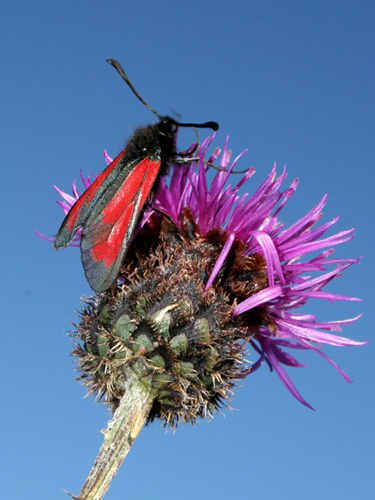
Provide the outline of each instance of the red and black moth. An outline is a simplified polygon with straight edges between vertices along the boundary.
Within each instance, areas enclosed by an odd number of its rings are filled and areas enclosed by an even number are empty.
[[[113,59],[106,59],[116,69],[135,94],[160,120],[154,124],[136,128],[126,146],[80,197],[67,214],[55,238],[54,249],[60,249],[69,245],[78,229],[82,228],[81,239],[81,256],[86,277],[91,287],[97,292],[104,292],[115,282],[138,222],[146,205],[157,185],[157,177],[167,175],[170,163],[185,155],[178,153],[176,147],[176,134],[178,127],[193,127],[218,129],[217,122],[207,122],[202,124],[186,123],[179,123],[169,116],[162,116],[143,99],[136,90],[119,63]]]

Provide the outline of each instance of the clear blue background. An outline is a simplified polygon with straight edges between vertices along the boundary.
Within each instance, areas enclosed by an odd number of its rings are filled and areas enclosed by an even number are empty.
[[[365,257],[331,285],[328,290],[363,297],[365,302],[328,304],[312,301],[308,309],[324,321],[365,314],[357,323],[345,327],[344,335],[360,340],[373,339],[374,291],[374,173],[375,5],[373,1],[165,1],[4,1],[1,8],[0,133],[2,161],[1,178],[1,394],[1,498],[7,500],[66,499],[63,488],[77,494],[97,454],[108,417],[107,408],[84,396],[84,390],[74,379],[70,339],[64,335],[76,318],[81,296],[91,293],[82,271],[78,249],[54,252],[50,244],[34,236],[33,228],[50,235],[56,232],[62,220],[53,183],[68,191],[80,171],[97,174],[104,166],[103,149],[116,156],[134,125],[153,121],[151,113],[138,102],[105,59],[118,58],[141,93],[161,113],[179,112],[186,121],[216,120],[221,124],[215,145],[222,145],[228,133],[234,154],[250,148],[240,167],[256,166],[257,173],[247,188],[252,192],[267,175],[276,159],[280,171],[286,163],[289,181],[300,176],[300,186],[280,216],[289,224],[304,214],[327,192],[331,194],[324,221],[341,213],[335,231],[356,227],[356,239],[337,249],[336,256]],[[234,410],[192,427],[183,425],[173,436],[156,423],[142,431],[105,499],[168,500],[254,498],[258,500],[373,499],[374,486],[374,341],[363,347],[325,349],[355,381],[348,385],[334,368],[312,353],[302,353],[300,359],[310,366],[289,371],[301,393],[317,409],[316,413],[299,404],[266,367],[252,375],[235,392]]]

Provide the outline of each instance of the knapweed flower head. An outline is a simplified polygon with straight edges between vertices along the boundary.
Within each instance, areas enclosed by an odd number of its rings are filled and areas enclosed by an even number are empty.
[[[199,160],[175,165],[169,183],[162,177],[152,201],[144,212],[120,272],[116,286],[88,300],[77,324],[77,337],[84,342],[76,345],[73,354],[79,357],[80,378],[91,392],[116,407],[124,394],[127,369],[151,380],[156,396],[148,420],[157,418],[174,427],[180,422],[195,421],[197,417],[209,415],[229,401],[236,381],[255,372],[264,362],[276,372],[288,390],[302,403],[311,408],[296,388],[284,367],[304,367],[291,353],[302,349],[313,351],[326,359],[349,381],[348,376],[322,350],[322,344],[341,346],[364,344],[336,335],[342,326],[359,318],[320,322],[311,314],[297,311],[312,298],[355,301],[360,299],[324,291],[326,285],[359,259],[333,258],[333,247],[353,238],[353,228],[327,237],[327,232],[338,218],[319,225],[327,195],[308,212],[288,228],[279,219],[279,213],[297,188],[297,181],[282,189],[286,171],[277,176],[275,166],[253,195],[239,193],[256,171],[252,167],[234,186],[227,182],[236,179],[231,173],[241,155],[231,163],[227,142],[222,152],[218,149],[207,159],[207,150],[214,138],[214,134],[199,147]],[[75,182],[72,196],[58,190],[65,201],[60,203],[66,213],[79,196]],[[211,164],[219,160],[219,168],[210,184],[207,176]],[[85,188],[91,183],[81,175]],[[75,243],[80,243],[78,232]]]

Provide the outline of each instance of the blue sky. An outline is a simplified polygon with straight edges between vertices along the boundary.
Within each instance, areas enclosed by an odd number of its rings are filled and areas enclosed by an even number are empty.
[[[2,498],[12,500],[66,499],[63,488],[77,494],[97,454],[108,417],[107,408],[84,396],[84,390],[74,379],[70,338],[65,336],[80,306],[80,298],[91,293],[82,271],[78,249],[54,252],[51,245],[35,236],[32,229],[55,234],[62,220],[53,183],[67,191],[81,168],[85,174],[97,174],[104,166],[103,149],[116,156],[134,126],[154,120],[152,114],[138,102],[105,59],[118,58],[143,96],[161,113],[179,112],[184,121],[217,120],[221,125],[214,145],[222,145],[227,134],[234,154],[249,148],[240,168],[255,166],[258,172],[247,188],[251,193],[262,182],[276,160],[280,172],[286,163],[289,181],[299,176],[299,188],[281,214],[288,225],[308,211],[328,191],[330,195],[324,221],[341,214],[335,232],[356,226],[356,238],[336,250],[337,257],[363,257],[361,264],[352,267],[329,287],[330,291],[363,297],[364,302],[327,304],[312,301],[308,310],[323,320],[346,318],[365,313],[357,323],[345,327],[344,335],[359,340],[371,340],[369,346],[325,349],[355,382],[350,385],[324,360],[305,352],[300,358],[310,366],[289,372],[303,396],[317,409],[315,413],[298,403],[286,390],[276,375],[264,368],[248,378],[235,392],[234,411],[226,411],[210,422],[180,427],[174,435],[156,423],[142,430],[105,499],[169,500],[247,498],[293,500],[374,498],[374,351],[372,314],[374,309],[374,160],[375,2],[321,1],[162,1],[50,2],[3,1],[0,19],[1,47],[0,98],[1,112],[0,137],[3,162],[0,200],[2,219],[1,378],[2,390],[0,475]]]

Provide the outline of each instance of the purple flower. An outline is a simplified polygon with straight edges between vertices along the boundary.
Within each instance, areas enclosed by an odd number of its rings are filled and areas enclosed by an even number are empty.
[[[324,291],[324,286],[337,277],[347,268],[360,259],[333,258],[333,246],[349,240],[354,237],[353,228],[327,237],[327,232],[339,217],[319,226],[318,222],[328,199],[327,194],[306,214],[288,228],[279,219],[279,213],[296,189],[299,180],[294,180],[288,188],[282,189],[286,174],[285,168],[278,178],[275,166],[254,194],[239,194],[239,189],[246,184],[256,171],[251,167],[234,186],[228,183],[231,173],[242,153],[230,164],[230,152],[225,144],[219,164],[220,168],[209,185],[207,175],[211,164],[217,160],[221,151],[218,147],[208,160],[204,161],[215,133],[203,142],[199,150],[199,162],[174,165],[169,184],[165,178],[161,178],[151,206],[146,207],[136,234],[147,224],[153,215],[166,214],[178,227],[183,228],[187,209],[202,236],[213,230],[218,230],[225,241],[206,283],[206,291],[215,284],[232,248],[240,242],[246,256],[261,255],[266,265],[267,285],[255,287],[245,300],[233,305],[232,317],[240,317],[259,307],[263,312],[263,320],[256,331],[243,332],[242,336],[254,349],[259,356],[249,368],[243,368],[238,374],[238,378],[244,377],[258,369],[265,362],[277,373],[289,391],[302,403],[311,408],[298,391],[283,366],[301,367],[305,366],[286,350],[310,349],[327,360],[350,382],[348,376],[321,349],[322,344],[341,346],[365,344],[329,332],[341,332],[341,326],[356,321],[359,317],[336,321],[320,322],[311,314],[297,312],[297,308],[306,304],[309,298],[325,299],[333,303],[337,300],[358,301],[358,298]],[[56,188],[65,201],[59,203],[66,214],[80,195],[73,182],[73,197]],[[86,189],[90,184],[90,178],[86,179],[80,174]],[[78,246],[80,237],[78,232],[72,244]],[[111,160],[105,151],[107,164]]]
[[[322,237],[336,221],[338,217],[320,226],[315,227],[322,215],[322,211],[328,199],[328,194],[304,216],[287,229],[278,219],[279,212],[297,188],[298,180],[293,181],[289,188],[282,191],[281,186],[286,176],[286,170],[277,178],[275,165],[266,179],[252,196],[238,194],[239,189],[256,171],[251,168],[235,187],[225,185],[240,155],[228,168],[230,155],[225,144],[219,167],[226,169],[217,173],[210,186],[207,185],[206,168],[203,159],[214,134],[201,147],[198,174],[188,167],[174,169],[169,188],[164,178],[152,206],[169,215],[176,224],[181,224],[184,207],[189,207],[200,230],[204,234],[214,227],[220,227],[228,237],[207,284],[206,289],[213,283],[234,242],[239,240],[246,244],[246,254],[260,253],[264,255],[268,271],[268,287],[252,295],[234,308],[232,314],[237,316],[259,306],[265,307],[271,325],[261,326],[258,334],[247,339],[261,357],[252,366],[242,372],[243,376],[254,372],[265,361],[274,369],[290,392],[301,402],[311,408],[299,393],[282,365],[298,367],[304,366],[283,349],[310,349],[324,357],[350,382],[348,376],[320,349],[321,343],[341,346],[365,344],[326,332],[341,331],[341,325],[353,322],[361,316],[345,320],[326,322],[317,322],[315,316],[294,311],[313,297],[325,299],[333,303],[337,300],[357,301],[361,299],[323,291],[324,286],[354,263],[358,263],[359,259],[332,258],[333,246],[352,239],[354,229],[343,231],[328,237]],[[213,162],[220,153],[217,149],[208,162]],[[326,271],[329,265],[336,265],[332,271]],[[320,254],[313,257],[312,252],[323,250]]]

